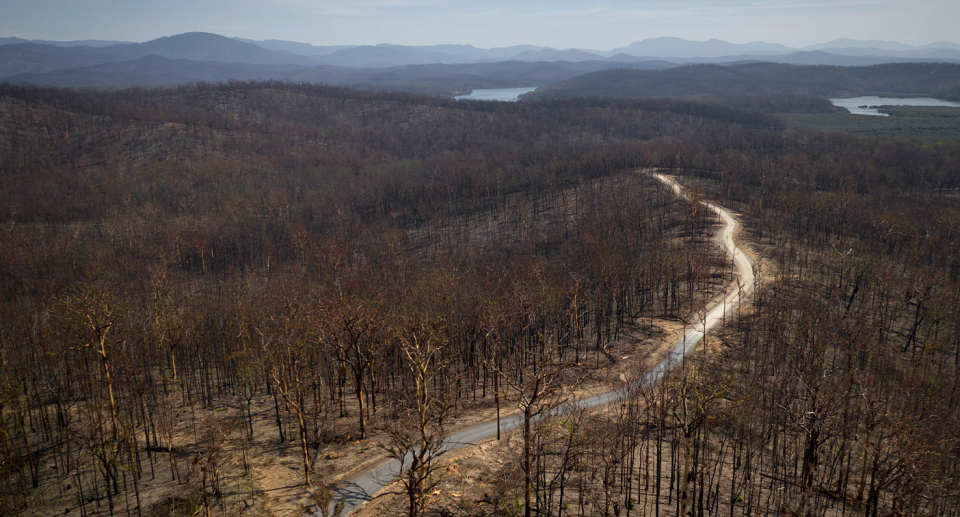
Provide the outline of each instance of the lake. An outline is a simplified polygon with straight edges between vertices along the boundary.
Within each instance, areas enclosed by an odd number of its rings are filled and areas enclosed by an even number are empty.
[[[536,90],[536,87],[524,87],[522,88],[484,89],[475,89],[470,95],[456,96],[457,100],[465,99],[470,100],[505,101],[517,101],[520,95]]]
[[[878,111],[876,107],[885,105],[892,106],[935,106],[960,107],[960,103],[947,101],[931,98],[890,98],[871,96],[866,96],[862,97],[830,99],[834,105],[847,109],[851,114],[860,115],[889,116]]]

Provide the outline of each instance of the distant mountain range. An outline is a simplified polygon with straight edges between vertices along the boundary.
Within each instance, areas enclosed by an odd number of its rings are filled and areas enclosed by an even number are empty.
[[[826,43],[799,48],[793,48],[774,43],[760,42],[736,44],[713,39],[701,42],[691,41],[680,38],[664,37],[648,39],[608,51],[584,49],[558,49],[528,45],[489,49],[481,49],[468,45],[404,46],[384,44],[375,46],[343,47],[319,47],[296,42],[239,40],[272,49],[314,57],[327,64],[364,67],[379,66],[388,63],[392,66],[426,63],[456,64],[480,61],[505,60],[534,61],[573,61],[604,60],[625,61],[657,59],[678,63],[711,62],[727,62],[745,60],[768,61],[775,57],[780,62],[810,60],[806,57],[790,58],[795,54],[805,56],[814,51],[820,51],[818,64],[841,64],[829,62],[833,56],[854,56],[871,58],[862,65],[905,60],[942,59],[960,60],[960,44],[940,42],[922,46],[912,46],[900,43],[874,40],[837,39]]]
[[[307,57],[285,52],[274,51],[255,45],[212,34],[202,33],[188,33],[175,36],[165,37],[143,43],[126,43],[101,46],[78,45],[74,46],[57,46],[31,42],[0,45],[0,80],[7,80],[21,73],[43,73],[102,64],[130,61],[151,55],[155,55],[170,59],[268,65],[290,64],[304,66],[318,65],[317,61]]]
[[[0,81],[56,86],[97,87],[180,84],[185,82],[266,79],[318,82],[449,95],[476,88],[537,86],[587,73],[618,68],[657,70],[693,63],[732,64],[755,62],[813,65],[863,66],[894,62],[937,62],[960,63],[960,45],[943,41],[921,47],[882,41],[837,40],[801,49],[763,42],[737,44],[714,40],[698,42],[675,38],[653,38],[607,51],[583,49],[558,49],[528,45],[486,49],[463,45],[406,46],[385,44],[373,46],[320,46],[281,40],[256,41],[230,38],[208,33],[187,33],[140,43],[91,40],[67,42],[28,41],[17,38],[0,38]]]
[[[14,37],[0,37],[0,45],[23,43],[32,43],[43,44],[61,47],[86,46],[95,47],[100,47],[121,44],[130,44],[134,42],[120,41],[88,40],[64,41],[36,40],[30,40]]]

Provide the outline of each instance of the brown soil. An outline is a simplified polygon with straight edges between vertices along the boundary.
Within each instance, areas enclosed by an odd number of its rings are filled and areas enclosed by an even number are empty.
[[[144,473],[138,483],[139,503],[143,516],[203,515],[208,505],[211,515],[236,515],[251,516],[292,515],[313,504],[310,493],[316,489],[304,485],[300,443],[295,436],[294,412],[284,412],[286,441],[280,445],[272,396],[259,396],[253,400],[253,439],[249,441],[244,430],[246,416],[240,410],[241,399],[210,409],[180,405],[180,395],[172,392],[168,404],[172,433],[169,441],[161,440],[165,445],[150,452],[153,459],[143,458]],[[574,393],[579,399],[611,390],[632,377],[634,372],[661,359],[682,331],[681,322],[645,318],[622,333],[618,342],[607,345],[605,355],[592,350],[581,364],[580,372],[584,381]],[[320,451],[312,476],[315,482],[333,486],[387,459],[379,445],[382,435],[377,432],[377,419],[375,415],[370,421],[371,435],[363,440],[356,439],[357,421],[355,417],[331,418],[326,427],[335,439]],[[81,506],[76,475],[60,476],[55,465],[49,465],[43,474],[40,487],[25,515],[76,514],[94,516],[111,514],[103,488],[95,498],[92,473],[86,471],[80,480],[85,501]],[[464,408],[450,428],[454,431],[497,418],[491,390],[486,397],[463,403]],[[138,505],[135,490],[129,489],[114,500],[114,513],[136,515]],[[466,482],[483,475],[484,469],[453,466]],[[471,447],[450,455],[450,462],[491,448],[487,442],[481,449]],[[501,408],[501,416],[513,414],[517,409],[504,403]],[[215,495],[213,476],[219,476],[220,495]],[[347,410],[355,415],[355,402],[347,398]],[[133,478],[128,474],[123,482],[133,484]],[[208,498],[204,502],[204,484]]]
[[[505,479],[518,479],[517,460],[521,444],[519,430],[503,433],[500,441],[491,438],[473,446],[463,447],[444,456],[443,485],[435,492],[432,506],[443,515],[469,515],[484,514],[484,506],[488,509],[503,502],[490,495],[497,492],[497,485],[503,483]],[[637,322],[635,333],[608,348],[608,352],[617,359],[612,364],[604,357],[595,378],[575,391],[575,398],[580,399],[607,392],[635,379],[638,373],[663,359],[682,334],[683,323],[658,319]],[[353,515],[357,517],[366,517],[382,515],[397,515],[407,508],[407,501],[398,482],[386,487],[371,501],[360,507]],[[492,420],[496,416],[488,411],[474,415],[457,428],[468,427],[480,422]]]

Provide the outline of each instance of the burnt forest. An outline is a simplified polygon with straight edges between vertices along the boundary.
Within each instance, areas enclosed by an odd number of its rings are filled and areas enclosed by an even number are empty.
[[[782,113],[831,113],[828,100],[799,95],[611,99],[535,97],[518,102],[487,102],[276,81],[234,81],[105,91],[0,84],[0,514],[107,516],[425,515],[430,516],[960,516],[960,140],[867,136],[798,128]],[[393,459],[403,465],[357,508],[348,500],[359,476]],[[717,236],[725,226],[720,207],[737,220],[736,251],[751,260],[750,286]],[[732,306],[684,358],[669,362],[673,345],[706,324],[711,307]],[[452,448],[444,439],[494,421],[497,435]],[[606,393],[610,402],[590,407],[580,401]]]

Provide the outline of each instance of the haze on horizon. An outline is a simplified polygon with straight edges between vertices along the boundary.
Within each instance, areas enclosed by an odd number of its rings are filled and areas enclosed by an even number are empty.
[[[649,38],[670,36],[700,41],[714,38],[734,43],[765,41],[799,48],[840,38],[893,41],[914,45],[960,40],[956,21],[960,19],[960,3],[955,0],[716,0],[642,1],[611,0],[588,5],[568,0],[547,2],[526,0],[471,2],[452,0],[169,0],[161,1],[97,0],[0,0],[0,36],[62,41],[92,39],[140,42],[180,33],[198,31],[257,40],[280,39],[320,45],[367,45],[385,43],[404,45],[467,44],[483,48],[528,44],[560,48],[611,49]]]

